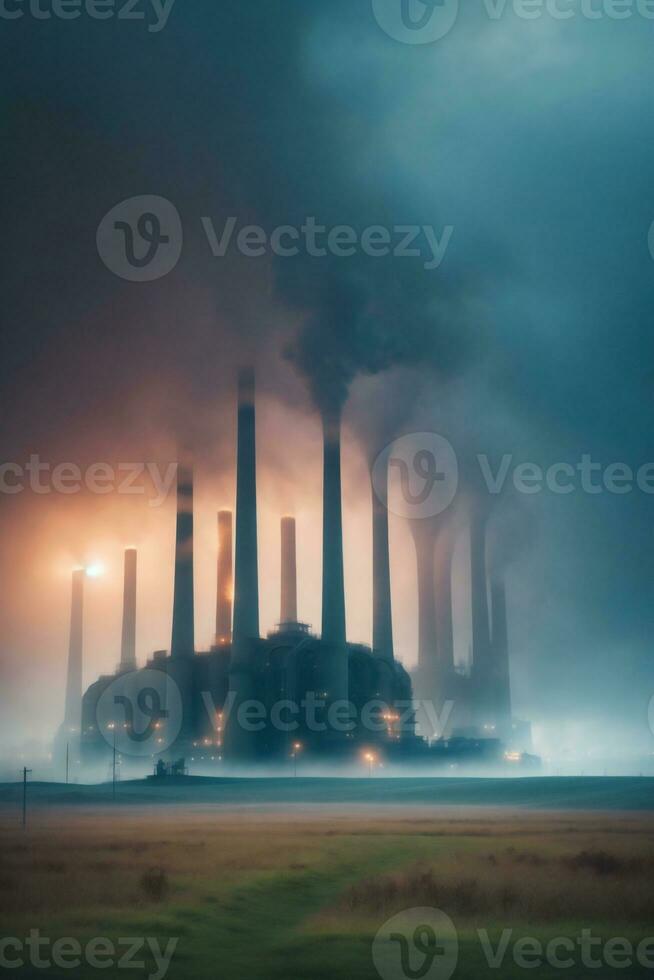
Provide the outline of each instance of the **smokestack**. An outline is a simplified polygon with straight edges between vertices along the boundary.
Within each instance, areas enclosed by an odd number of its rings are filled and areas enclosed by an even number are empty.
[[[237,484],[236,509],[236,546],[235,569],[234,623],[233,628],[235,641],[259,636],[258,558],[257,545],[256,447],[255,420],[255,382],[253,369],[248,368],[239,371],[238,386]]]
[[[82,697],[83,616],[84,583],[85,572],[82,568],[72,572],[72,591],[69,648],[64,723],[64,727],[67,733],[74,731],[79,734],[81,727]]]
[[[445,528],[439,533],[436,544],[435,586],[436,604],[436,624],[439,676],[439,690],[442,695],[446,693],[446,679],[454,668],[454,645],[452,599],[452,588],[453,534],[449,528]]]
[[[510,671],[506,598],[505,584],[500,579],[494,579],[491,584],[492,639],[494,676],[496,695],[496,703],[499,723],[503,726],[510,724],[512,711],[511,700]]]
[[[426,521],[415,519],[410,521],[416,554],[417,567],[419,628],[418,645],[418,668],[423,678],[429,685],[429,696],[433,696],[431,682],[435,678],[438,646],[436,622],[435,579],[435,537],[433,527]]]
[[[124,556],[124,584],[122,629],[120,671],[128,671],[136,669],[136,654],[135,650],[136,628],[136,600],[137,578],[137,551],[133,549],[127,549]]]
[[[215,642],[216,646],[228,644],[231,640],[232,634],[232,613],[233,591],[232,553],[233,545],[232,540],[233,524],[231,511],[220,511],[218,515],[218,552],[217,575],[216,629]]]
[[[390,568],[389,535],[389,520],[387,507],[379,498],[373,485],[372,494],[373,577],[373,635],[372,640],[373,650],[376,656],[390,663],[394,662]]]
[[[234,699],[225,730],[225,745],[226,757],[233,761],[251,760],[256,750],[256,734],[239,721],[239,710],[241,705],[252,699],[254,692],[252,665],[253,641],[259,638],[256,470],[255,383],[253,370],[249,368],[239,371],[238,385],[237,474],[236,509],[236,542],[233,635],[228,688]]]
[[[281,521],[281,596],[280,623],[297,623],[297,581],[296,558],[296,523],[293,517],[284,517]]]
[[[177,477],[177,515],[174,596],[171,653],[172,658],[193,655],[195,651],[194,634],[194,587],[193,564],[193,474],[190,468],[178,466]]]
[[[323,508],[323,571],[322,594],[322,641],[344,648],[346,641],[345,603],[344,588],[341,476],[340,419],[335,415],[323,418],[324,442]]]
[[[492,676],[490,628],[489,624],[488,591],[486,561],[486,515],[480,507],[473,505],[470,526],[470,567],[472,630],[472,676],[474,680],[474,694],[480,712],[479,721],[487,725],[492,719]]]

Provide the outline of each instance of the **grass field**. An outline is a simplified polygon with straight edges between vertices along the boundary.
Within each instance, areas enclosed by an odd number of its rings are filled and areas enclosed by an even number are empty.
[[[108,814],[106,807],[41,808],[24,834],[17,825],[15,807],[0,810],[0,916],[3,936],[25,938],[33,928],[49,939],[107,937],[117,944],[123,937],[157,937],[163,950],[172,936],[179,940],[166,975],[170,978],[223,978],[227,980],[366,980],[378,977],[371,955],[372,939],[389,916],[414,907],[438,907],[450,916],[459,934],[459,958],[454,978],[587,976],[651,976],[652,969],[636,964],[625,970],[609,964],[586,971],[576,951],[576,970],[546,965],[526,970],[513,962],[514,941],[524,936],[548,941],[563,935],[575,939],[585,928],[604,941],[623,936],[636,944],[654,932],[654,816],[531,812],[421,808],[300,808],[257,810],[206,806],[158,806],[146,809],[118,806]],[[157,973],[151,954],[143,967],[100,970],[93,966],[10,969],[11,977],[147,976]],[[505,929],[513,929],[502,969],[490,969],[485,959],[479,929],[495,947]]]

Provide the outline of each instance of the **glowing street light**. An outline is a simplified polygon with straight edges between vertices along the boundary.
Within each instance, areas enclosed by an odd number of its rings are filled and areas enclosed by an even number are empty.
[[[364,755],[364,760],[368,763],[369,771],[369,777],[372,778],[373,774],[373,765],[376,760],[376,756],[371,752],[366,752]]]
[[[297,760],[298,754],[302,748],[302,743],[296,741],[293,745],[293,749],[292,756],[294,764],[294,776],[297,777]]]
[[[87,577],[92,579],[101,577],[105,571],[104,564],[97,562],[85,567],[84,571],[85,571]]]

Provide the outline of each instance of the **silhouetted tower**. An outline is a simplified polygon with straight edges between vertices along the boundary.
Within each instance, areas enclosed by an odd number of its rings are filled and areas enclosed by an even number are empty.
[[[127,549],[124,556],[124,576],[123,607],[120,672],[130,671],[136,669],[136,601],[137,579],[137,551],[133,549]]]
[[[234,641],[259,637],[259,604],[258,579],[256,469],[255,396],[254,371],[250,368],[240,370],[238,386],[237,486],[234,621]]]
[[[394,660],[389,538],[389,520],[387,504],[381,500],[373,485],[372,490],[372,529],[373,551],[373,629],[372,644],[375,655],[391,664]],[[386,486],[385,500],[388,500],[388,472],[386,469]]]
[[[329,650],[323,678],[324,688],[329,700],[346,700],[348,696],[348,662],[346,645],[345,593],[344,586],[341,474],[340,412],[323,414],[324,459],[323,478],[323,570],[322,593],[322,642]]]
[[[72,574],[72,588],[69,645],[64,721],[64,729],[66,733],[74,733],[79,735],[81,727],[83,653],[83,614],[85,569],[75,569]]]
[[[194,631],[194,582],[193,559],[193,474],[191,469],[180,465],[177,472],[177,511],[173,619],[171,649],[171,656],[175,658],[193,655],[195,650]]]
[[[228,644],[232,637],[232,607],[234,590],[232,564],[233,560],[233,543],[232,539],[233,529],[232,512],[224,510],[218,513],[218,550],[217,573],[216,628],[215,642],[217,646]]]
[[[294,517],[284,517],[281,521],[281,585],[280,624],[296,623],[298,618],[297,607],[297,576],[296,553],[296,523]]]

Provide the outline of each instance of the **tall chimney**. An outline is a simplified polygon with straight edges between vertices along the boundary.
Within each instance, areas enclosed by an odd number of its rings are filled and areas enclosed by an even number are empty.
[[[489,620],[487,570],[486,565],[486,515],[481,507],[473,505],[470,524],[470,570],[472,633],[472,676],[474,684],[474,695],[478,708],[478,720],[485,725],[491,723],[494,713],[492,707],[492,657]]]
[[[137,578],[137,551],[133,549],[126,549],[124,557],[124,584],[122,629],[120,671],[128,671],[136,669],[136,654],[135,650],[136,628],[136,600]]]
[[[496,705],[499,723],[503,726],[508,726],[511,720],[512,707],[511,702],[510,669],[508,642],[507,609],[506,604],[506,592],[504,582],[499,579],[494,579],[491,584],[492,640]]]
[[[233,584],[232,557],[233,546],[232,537],[233,526],[232,515],[230,511],[223,510],[218,513],[218,551],[217,576],[216,629],[215,642],[216,646],[228,644],[231,640],[232,634],[232,622]]]
[[[193,655],[195,651],[194,634],[194,585],[193,562],[193,474],[191,469],[180,465],[177,472],[177,518],[173,616],[171,654],[173,658]]]
[[[64,727],[67,733],[74,732],[79,733],[81,728],[82,696],[83,616],[84,583],[85,573],[84,568],[73,571],[68,663],[64,723]]]
[[[433,696],[432,683],[435,678],[438,652],[438,642],[436,622],[435,583],[435,538],[433,528],[429,521],[415,519],[410,521],[416,554],[417,567],[419,631],[418,642],[418,666],[424,680],[429,686],[429,696]]]
[[[381,659],[393,664],[394,658],[390,569],[389,532],[388,509],[384,502],[380,500],[373,485],[372,494],[373,579],[373,631],[372,644],[375,655]]]
[[[235,567],[234,622],[233,628],[235,641],[259,637],[258,553],[257,548],[256,444],[255,425],[255,382],[253,369],[247,368],[239,371],[238,386],[237,484],[236,497],[236,544]]]
[[[324,447],[323,500],[323,571],[322,594],[322,641],[345,648],[346,632],[344,583],[341,482],[340,417],[336,414],[328,416],[323,416]]]
[[[452,588],[453,534],[449,527],[445,527],[439,533],[436,544],[435,586],[436,600],[436,623],[438,658],[440,680],[439,685],[441,693],[445,693],[447,675],[454,669],[454,644],[452,598]]]
[[[284,517],[281,521],[281,596],[280,623],[297,623],[297,580],[296,557],[296,523],[293,517]]]

